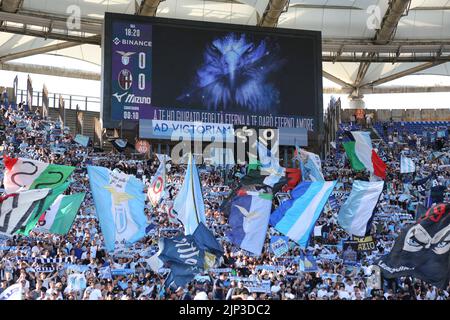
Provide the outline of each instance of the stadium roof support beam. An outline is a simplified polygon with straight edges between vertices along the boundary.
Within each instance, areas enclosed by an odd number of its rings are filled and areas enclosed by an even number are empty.
[[[95,80],[100,81],[101,77],[100,73],[70,69],[63,68],[59,67],[54,67],[39,65],[32,64],[16,63],[11,62],[9,63],[0,63],[0,70],[12,71],[19,72],[40,74],[53,76],[75,78],[89,80]]]
[[[17,59],[45,53],[68,48],[80,45],[80,43],[74,42],[64,42],[56,44],[28,50],[15,53],[8,54],[3,56],[0,56],[0,63],[2,63],[13,60]],[[97,36],[94,37],[98,38]]]
[[[333,82],[340,85],[344,88],[352,89],[353,88],[352,85],[333,75],[325,71],[322,72],[323,77],[324,77]]]
[[[433,62],[428,62],[400,72],[384,77],[366,84],[362,85],[361,88],[373,87],[393,80],[406,76],[413,74],[420,71],[428,69],[437,65],[439,65],[445,63],[445,61],[435,61]]]
[[[18,12],[21,7],[22,7],[23,1],[24,0],[2,0],[0,8],[2,12],[3,11],[7,12],[14,13]]]
[[[393,36],[400,20],[404,13],[408,8],[410,4],[411,0],[391,0],[385,14],[382,20],[380,28],[377,32],[373,41],[375,45],[385,44],[389,43]],[[355,88],[359,88],[361,83],[365,77],[370,66],[370,62],[362,62],[359,67],[355,81],[354,86]],[[369,53],[368,55],[364,53],[363,56],[368,56],[371,58],[375,57],[375,53]]]
[[[265,10],[262,17],[259,20],[257,24],[258,26],[267,27],[275,27],[277,26],[280,15],[287,10],[289,4],[289,0],[269,0],[269,1]]]
[[[0,31],[12,33],[46,38],[76,42],[100,45],[100,36],[97,39],[91,35],[99,35],[102,33],[102,21],[81,21],[79,29],[69,29],[66,18],[60,17],[56,17],[49,15],[44,17],[40,16],[30,15],[11,13],[0,11],[0,19],[3,23],[0,27]]]

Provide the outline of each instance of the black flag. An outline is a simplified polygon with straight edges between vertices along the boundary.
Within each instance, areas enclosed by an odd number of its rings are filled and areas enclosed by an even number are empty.
[[[419,218],[417,222],[411,226],[403,230],[397,239],[390,253],[378,260],[376,264],[381,268],[382,273],[385,278],[395,278],[405,276],[410,276],[418,278],[426,282],[439,288],[445,289],[448,285],[450,280],[450,204],[439,204],[431,207],[424,216]]]

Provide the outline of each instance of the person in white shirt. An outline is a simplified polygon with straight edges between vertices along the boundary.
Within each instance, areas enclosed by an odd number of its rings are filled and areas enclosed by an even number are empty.
[[[425,300],[436,300],[437,295],[436,288],[432,287],[434,286],[429,285],[428,288],[425,298],[427,299]]]
[[[281,289],[281,288],[278,281],[276,281],[274,285],[271,288],[271,292],[274,293],[278,293]]]
[[[41,287],[40,296],[35,300],[48,300],[47,298],[46,291],[47,291],[45,287],[43,287],[42,289]]]
[[[47,297],[50,297],[54,294],[52,293],[57,293],[56,287],[56,283],[54,281],[50,281],[49,284],[49,289],[46,291]]]
[[[343,299],[350,300],[351,296],[350,295],[346,290],[345,292],[345,285],[343,284],[341,284],[339,288],[338,294],[340,299]]]
[[[89,296],[89,300],[103,300],[101,289],[101,286],[98,282],[93,289],[91,291]]]
[[[323,286],[320,286],[318,291],[317,293],[317,297],[321,299],[326,296],[329,296],[329,292],[326,290],[325,286],[321,285]]]
[[[346,291],[351,294],[352,293],[354,292],[354,285],[352,280],[350,279],[348,279],[345,283],[345,291]]]

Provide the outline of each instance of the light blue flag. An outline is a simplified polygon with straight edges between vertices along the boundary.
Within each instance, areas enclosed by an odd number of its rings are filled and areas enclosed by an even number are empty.
[[[182,186],[174,201],[172,213],[176,215],[177,219],[183,223],[185,231],[185,235],[192,235],[201,221],[206,225],[205,208],[199,176],[192,154],[189,154],[189,161],[187,166],[185,178]]]
[[[337,181],[317,181],[315,182],[301,182],[296,188],[291,191],[291,199],[284,202],[273,212],[270,218],[270,223],[277,230],[287,236],[292,240],[299,244],[302,248],[306,248],[309,238],[314,226],[330,196]]]
[[[342,205],[338,215],[338,222],[343,229],[349,234],[361,237],[366,235],[366,234],[370,228],[370,222],[375,207],[383,190],[384,181],[371,182],[356,180],[353,183],[352,190],[345,203]]]
[[[410,158],[407,157],[402,154],[401,153],[400,168],[400,173],[411,173],[415,172],[415,166],[414,161]]]
[[[145,236],[145,231],[147,224],[147,220],[144,211],[145,200],[144,187],[142,181],[131,175],[126,174],[117,170],[112,171],[104,167],[88,166],[87,168],[89,177],[90,185],[101,229],[105,239],[106,249],[113,252],[116,243],[132,244]]]
[[[317,167],[316,163],[310,158],[312,157],[308,157],[308,159],[304,167],[307,171],[308,174],[309,172],[309,176],[312,181],[325,181],[322,173],[319,167]]]
[[[308,180],[315,181],[325,181],[321,169],[321,161],[318,155],[298,147],[296,152],[298,160],[299,159],[302,172],[302,180],[304,181]]]
[[[87,147],[88,146],[90,137],[89,136],[85,136],[80,134],[77,134],[75,137],[74,141],[85,147]]]

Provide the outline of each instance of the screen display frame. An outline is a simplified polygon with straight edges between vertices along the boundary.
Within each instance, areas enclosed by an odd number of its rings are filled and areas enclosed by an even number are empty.
[[[323,132],[323,96],[322,73],[322,49],[321,32],[319,31],[279,28],[272,28],[232,24],[178,19],[121,14],[105,12],[105,16],[102,43],[102,76],[101,117],[104,128],[117,128],[124,125],[124,122],[138,122],[130,120],[112,120],[112,105],[111,101],[112,93],[112,27],[115,20],[128,21],[131,23],[148,23],[155,25],[183,28],[187,28],[193,30],[207,30],[212,32],[219,31],[251,33],[259,35],[282,37],[290,37],[296,39],[304,39],[313,40],[314,59],[311,62],[314,76],[310,79],[314,84],[314,92],[311,93],[314,99],[314,104],[311,108],[311,115],[315,123],[313,135],[317,135]],[[296,115],[293,111],[292,115]]]

